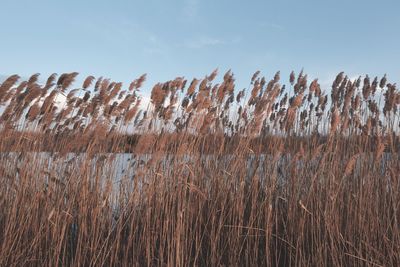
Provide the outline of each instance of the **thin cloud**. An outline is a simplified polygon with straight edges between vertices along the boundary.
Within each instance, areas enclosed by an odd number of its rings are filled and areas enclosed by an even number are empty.
[[[135,23],[128,19],[121,18],[117,20],[105,22],[101,24],[88,21],[81,21],[80,23],[81,27],[85,28],[89,32],[95,33],[95,34],[108,42],[117,44],[121,46],[125,46],[131,45],[136,47],[140,49],[141,47],[143,53],[150,54],[163,54],[167,48],[167,46],[165,42],[159,38],[159,36],[142,25]]]
[[[207,36],[200,36],[202,37],[197,37],[197,38],[185,41],[183,46],[188,48],[195,49],[199,49],[207,47],[221,45],[226,44],[226,42],[224,40]]]
[[[198,13],[199,5],[199,1],[197,0],[184,0],[182,11],[182,15],[187,19],[191,20],[197,17]]]
[[[285,27],[283,25],[276,23],[264,21],[263,21],[259,23],[260,27],[264,28],[268,28],[269,29],[281,31],[285,30]]]

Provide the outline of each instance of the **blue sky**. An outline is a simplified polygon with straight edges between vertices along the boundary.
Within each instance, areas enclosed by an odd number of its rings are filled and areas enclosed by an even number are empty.
[[[180,76],[201,78],[218,67],[221,74],[231,68],[236,76],[238,89],[247,86],[252,74],[258,69],[269,78],[279,69],[286,80],[291,69],[297,72],[302,68],[312,77],[318,77],[323,84],[343,70],[351,77],[361,74],[380,75],[387,73],[390,81],[398,81],[400,76],[400,5],[399,1],[262,1],[204,0],[88,1],[69,0],[65,1],[36,1],[2,0],[0,4],[1,11],[0,20],[0,74],[5,75],[17,73],[26,77],[39,71],[45,80],[50,73],[78,71],[82,80],[86,75],[105,76],[117,81],[128,82],[144,73],[149,73],[145,87],[149,88],[157,81],[165,81]]]

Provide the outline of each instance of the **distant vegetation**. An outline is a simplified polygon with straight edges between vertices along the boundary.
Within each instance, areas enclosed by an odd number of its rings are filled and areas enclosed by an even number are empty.
[[[20,81],[19,75],[12,75],[0,84],[0,234],[0,266],[221,266],[400,266],[400,151],[399,123],[400,93],[395,84],[387,82],[386,77],[371,79],[367,76],[352,80],[342,73],[338,74],[330,88],[322,89],[317,79],[309,81],[304,73],[291,73],[287,85],[282,84],[279,71],[271,80],[254,73],[248,89],[236,90],[233,72],[225,73],[219,84],[215,83],[217,70],[202,79],[189,81],[182,77],[154,85],[150,95],[151,102],[143,107],[139,91],[147,76],[138,77],[124,91],[122,83],[88,76],[79,88],[71,89],[78,73],[52,74],[44,85],[38,82],[39,74],[32,75],[27,81]]]

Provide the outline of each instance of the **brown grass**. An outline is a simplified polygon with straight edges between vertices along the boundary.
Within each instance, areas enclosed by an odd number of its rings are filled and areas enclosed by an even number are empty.
[[[203,79],[194,79],[189,83],[182,77],[153,86],[150,105],[145,110],[140,105],[142,100],[138,92],[145,82],[146,74],[134,80],[126,91],[121,83],[104,78],[87,77],[81,88],[72,88],[77,72],[50,76],[44,86],[40,85],[36,74],[23,82],[18,75],[11,76],[0,85],[0,253],[0,266],[398,266],[400,262],[400,201],[399,118],[400,94],[395,85],[387,82],[387,77],[370,81],[369,76],[352,81],[342,73],[337,76],[329,93],[323,91],[317,79],[308,84],[307,75],[290,73],[288,88],[282,85],[279,71],[271,80],[261,76],[259,71],[254,74],[247,90],[236,92],[233,72],[227,71],[218,84],[217,69]]]

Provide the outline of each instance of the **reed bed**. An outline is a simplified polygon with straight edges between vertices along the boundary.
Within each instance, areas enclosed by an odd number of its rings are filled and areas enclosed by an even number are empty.
[[[0,84],[0,252],[0,266],[400,266],[400,196],[399,123],[400,91],[385,77],[372,79],[367,76],[351,80],[343,73],[339,73],[329,88],[322,89],[317,79],[309,81],[306,74],[292,72],[285,86],[278,72],[270,79],[261,76],[259,71],[252,76],[248,88],[237,90],[233,73],[229,71],[219,78],[216,70],[203,78],[189,81],[182,77],[153,85],[149,104],[143,109],[141,91],[147,75],[138,76],[125,90],[122,83],[101,77],[88,76],[80,87],[73,89],[78,73],[53,74],[42,84],[38,73],[23,82],[18,75],[12,75]]]

